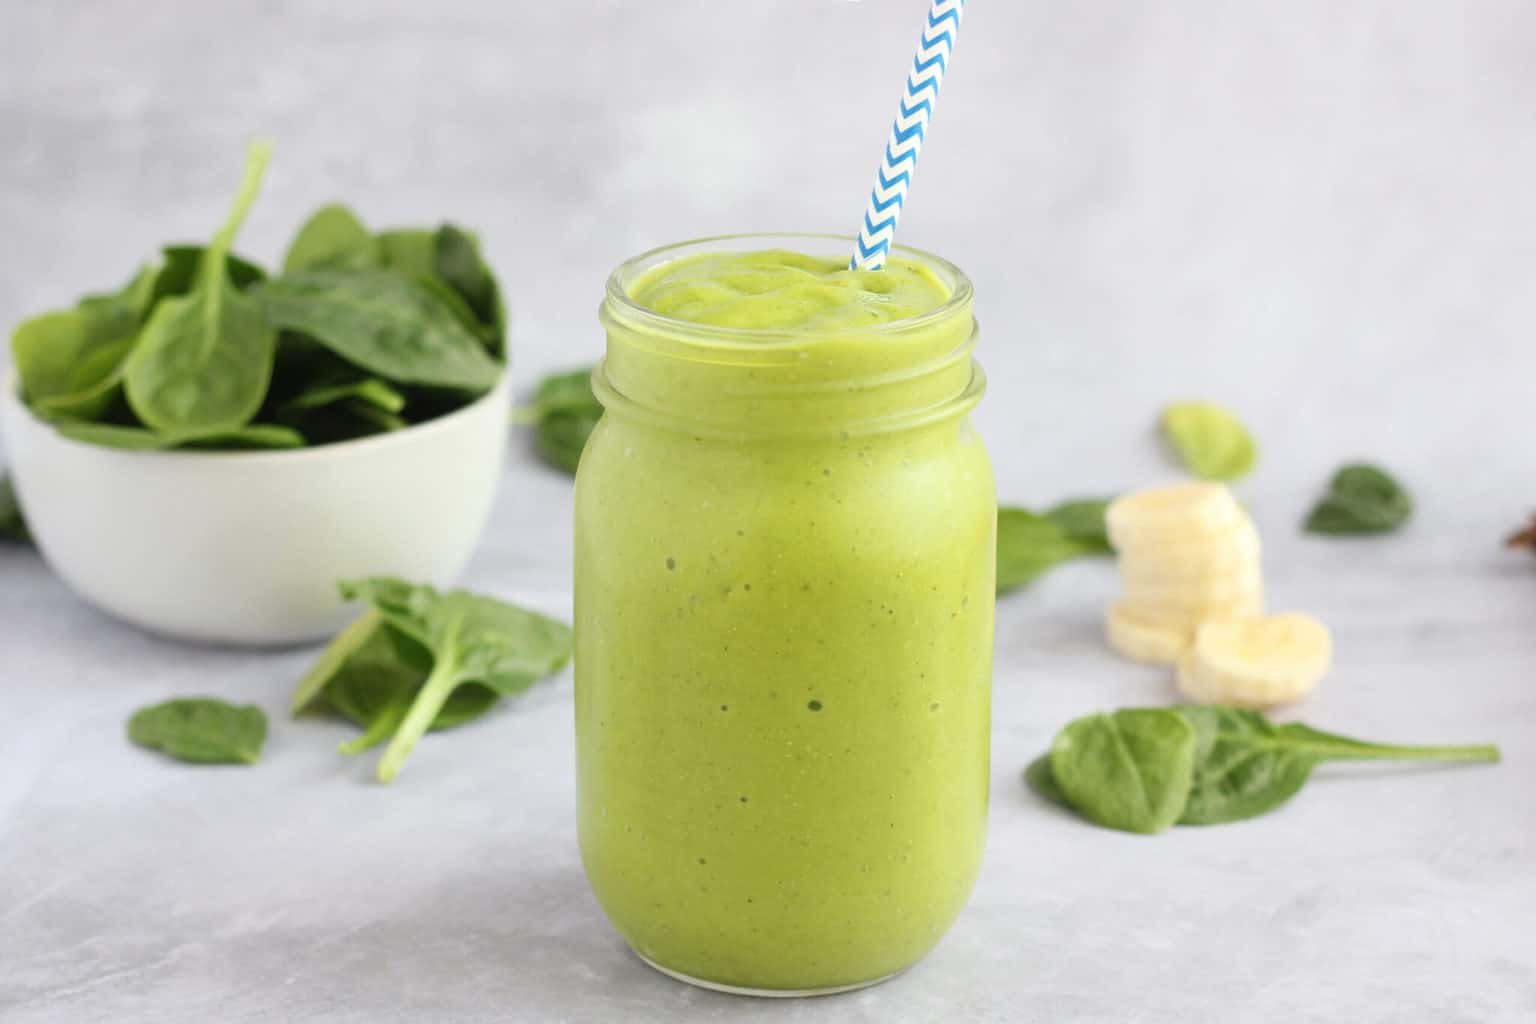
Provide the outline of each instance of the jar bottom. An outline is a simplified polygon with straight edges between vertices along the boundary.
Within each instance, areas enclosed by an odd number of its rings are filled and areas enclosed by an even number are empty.
[[[899,970],[867,980],[843,985],[811,989],[765,989],[740,986],[717,982],[688,975],[662,965],[632,949],[638,959],[653,969],[675,980],[703,989],[734,995],[761,998],[804,998],[837,995],[876,986],[895,977],[903,972]]]

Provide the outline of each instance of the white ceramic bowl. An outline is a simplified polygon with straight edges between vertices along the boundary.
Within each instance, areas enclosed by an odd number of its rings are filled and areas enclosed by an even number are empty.
[[[9,467],[33,536],[47,562],[77,594],[106,612],[143,628],[192,640],[246,644],[283,644],[322,638],[357,613],[342,605],[337,580],[382,574],[447,586],[461,573],[486,522],[504,461],[508,430],[509,373],[490,393],[463,409],[402,431],[310,449],[246,452],[130,452],[69,441],[32,415],[19,400],[13,371],[0,382],[0,419]]]

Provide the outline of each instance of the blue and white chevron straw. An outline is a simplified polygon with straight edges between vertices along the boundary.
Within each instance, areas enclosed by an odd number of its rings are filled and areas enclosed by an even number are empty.
[[[896,229],[960,25],[965,0],[934,0],[891,132],[861,226],[850,268],[878,270],[884,266]]]

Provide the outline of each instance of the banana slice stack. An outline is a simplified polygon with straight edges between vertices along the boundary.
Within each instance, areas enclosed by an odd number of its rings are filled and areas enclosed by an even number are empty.
[[[1188,697],[1199,702],[1265,707],[1305,697],[1327,671],[1332,646],[1326,626],[1304,615],[1265,616],[1260,538],[1248,514],[1222,484],[1191,482],[1128,494],[1109,505],[1106,518],[1109,538],[1118,555],[1125,594],[1107,611],[1106,636],[1111,648],[1136,661],[1178,666],[1179,687]]]

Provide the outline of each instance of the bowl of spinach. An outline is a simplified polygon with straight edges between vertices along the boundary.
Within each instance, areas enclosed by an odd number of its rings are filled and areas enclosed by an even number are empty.
[[[170,245],[116,290],[89,293],[72,307],[28,318],[11,335],[14,370],[0,382],[0,420],[10,473],[32,537],[51,566],[78,594],[110,613],[146,628],[192,639],[246,643],[287,643],[329,635],[348,617],[334,588],[335,579],[386,573],[447,585],[462,570],[486,520],[504,459],[509,399],[505,305],[473,234],[454,225],[372,231],[344,206],[324,206],[304,222],[278,267],[270,270],[233,252],[233,242],[259,187],[269,150],[253,145],[242,184],[225,222],[206,245]]]

